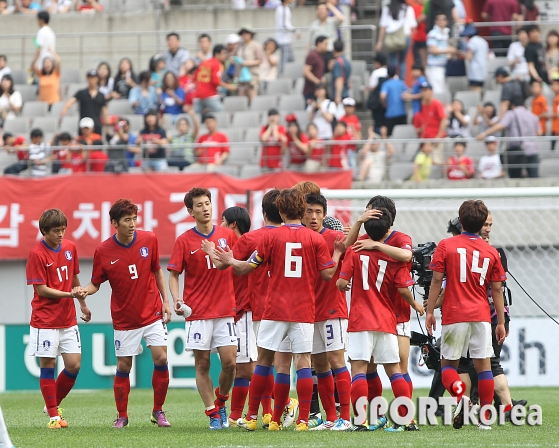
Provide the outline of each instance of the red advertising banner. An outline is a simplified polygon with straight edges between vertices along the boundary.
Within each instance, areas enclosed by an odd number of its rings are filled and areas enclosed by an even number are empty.
[[[351,189],[351,171],[310,174],[284,171],[246,179],[240,179],[214,173],[170,174],[157,173],[132,175],[90,174],[51,177],[44,179],[25,179],[0,177],[0,259],[26,259],[30,250],[42,238],[38,229],[38,220],[43,211],[50,208],[60,208],[70,220],[65,237],[77,243],[78,253],[83,258],[92,258],[96,247],[115,232],[110,223],[109,211],[113,202],[120,198],[128,198],[139,206],[138,220],[139,228],[155,232],[158,238],[161,256],[170,256],[176,237],[192,227],[194,223],[183,203],[184,195],[193,187],[207,188],[212,192],[213,218],[215,224],[220,224],[222,211],[234,205],[246,206],[249,191],[253,230],[263,225],[260,203],[265,192],[272,188],[288,188],[300,181],[307,180],[313,181],[325,189]]]

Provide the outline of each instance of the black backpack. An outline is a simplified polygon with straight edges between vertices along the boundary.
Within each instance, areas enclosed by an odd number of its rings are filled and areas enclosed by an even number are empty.
[[[375,88],[369,95],[367,103],[367,108],[372,111],[377,111],[386,109],[382,102],[380,98],[381,89],[383,84],[387,81],[388,77],[380,77],[377,85]]]

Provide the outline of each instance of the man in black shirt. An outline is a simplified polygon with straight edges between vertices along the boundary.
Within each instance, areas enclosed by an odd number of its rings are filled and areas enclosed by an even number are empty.
[[[537,81],[549,84],[548,74],[547,72],[545,60],[545,50],[540,40],[540,31],[538,25],[532,25],[526,27],[528,33],[529,41],[525,48],[525,58],[527,62],[531,79],[530,82]]]

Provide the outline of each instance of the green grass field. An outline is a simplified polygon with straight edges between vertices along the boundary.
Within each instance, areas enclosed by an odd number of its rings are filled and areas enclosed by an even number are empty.
[[[559,446],[559,388],[517,388],[512,391],[515,398],[525,398],[532,404],[539,404],[543,410],[543,426],[537,427],[493,426],[493,431],[480,431],[474,427],[465,427],[459,430],[441,426],[424,427],[418,432],[399,433],[369,432],[355,433],[333,432],[316,432],[296,433],[290,428],[278,433],[270,433],[262,429],[252,433],[236,428],[210,432],[201,401],[195,390],[170,390],[165,407],[172,428],[155,428],[149,421],[152,403],[151,390],[132,390],[129,405],[130,426],[122,430],[111,429],[112,421],[116,415],[112,391],[72,392],[63,404],[70,428],[61,430],[47,430],[48,417],[42,412],[43,402],[39,390],[35,392],[0,394],[0,402],[11,437],[16,447],[139,447],[218,446],[267,446],[295,447],[328,446],[332,447],[376,445],[385,446],[516,446]],[[418,390],[417,396],[426,395],[426,391]]]

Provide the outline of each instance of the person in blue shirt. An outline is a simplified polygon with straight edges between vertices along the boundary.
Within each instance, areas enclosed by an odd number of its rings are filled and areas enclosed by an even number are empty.
[[[182,87],[180,87],[176,76],[171,72],[167,72],[163,78],[162,87],[162,91],[160,99],[161,106],[165,114],[171,114],[175,116],[183,112],[183,108],[185,97],[185,93]]]
[[[15,4],[15,13],[33,14],[37,14],[41,9],[41,5],[38,3],[31,0],[17,0]]]
[[[404,94],[408,92],[408,88],[404,82],[396,75],[396,66],[389,66],[387,70],[388,80],[383,83],[380,94],[381,101],[385,104],[386,108],[385,119],[386,117],[385,125],[387,129],[387,135],[391,136],[394,126],[399,125],[407,124],[407,115],[405,101],[403,98]]]
[[[413,117],[421,108],[422,90],[421,86],[424,82],[428,82],[425,76],[424,68],[420,65],[413,65],[412,70],[412,84],[411,91],[403,95],[403,100],[412,102],[412,111]]]
[[[159,99],[155,86],[150,85],[151,77],[151,71],[142,71],[139,76],[139,84],[131,89],[129,95],[128,99],[133,109],[135,114],[139,114],[143,115],[153,109],[159,109]]]
[[[351,64],[348,59],[344,55],[344,42],[338,39],[333,43],[333,58],[330,63],[332,64],[331,72],[332,74],[332,89],[331,87],[332,96],[336,104],[341,104],[342,100],[350,96],[349,93],[349,86],[348,84],[351,77]]]

